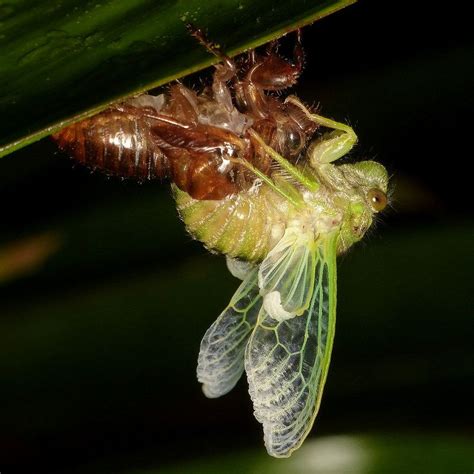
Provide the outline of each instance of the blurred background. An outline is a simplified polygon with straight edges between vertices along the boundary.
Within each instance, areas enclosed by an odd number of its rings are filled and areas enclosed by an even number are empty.
[[[386,165],[392,175],[393,203],[367,238],[340,260],[337,331],[331,369],[317,422],[304,447],[288,460],[274,460],[265,455],[261,427],[254,419],[245,379],[223,399],[206,400],[194,376],[201,336],[228,302],[239,283],[226,270],[224,258],[211,255],[187,236],[176,214],[168,185],[113,180],[75,165],[47,138],[0,160],[0,285],[0,472],[143,473],[457,473],[473,471],[472,377],[473,235],[470,123],[473,115],[474,41],[463,11],[435,9],[431,1],[402,8],[400,3],[362,1],[305,29],[306,69],[294,92],[308,103],[319,103],[324,115],[351,122],[361,141],[351,157],[376,159]]]

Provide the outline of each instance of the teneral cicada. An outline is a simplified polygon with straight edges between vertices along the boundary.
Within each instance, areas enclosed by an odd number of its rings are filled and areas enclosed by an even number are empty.
[[[280,91],[294,84],[302,70],[303,56],[299,32],[292,61],[282,59],[274,42],[263,52],[252,51],[233,61],[206,39],[200,30],[192,28],[192,34],[223,61],[215,67],[212,85],[197,93],[180,83],[170,85],[166,93],[156,96],[144,94],[113,106],[96,116],[63,129],[54,136],[59,146],[87,165],[116,175],[146,179],[168,177],[171,181],[178,210],[189,232],[209,249],[226,255],[229,270],[243,281],[227,307],[204,335],[198,359],[197,375],[206,396],[213,398],[230,392],[245,370],[256,417],[263,425],[266,448],[272,456],[286,457],[301,445],[311,428],[318,410],[328,371],[335,328],[336,292],[336,257],[362,238],[378,212],[385,208],[388,177],[384,166],[372,161],[335,165],[355,145],[357,138],[352,128],[317,114],[294,96],[283,97]]]

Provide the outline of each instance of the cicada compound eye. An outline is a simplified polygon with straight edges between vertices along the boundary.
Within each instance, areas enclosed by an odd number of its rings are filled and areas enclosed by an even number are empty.
[[[383,210],[386,206],[388,202],[386,194],[382,191],[376,188],[368,190],[367,198],[374,212],[379,212]]]

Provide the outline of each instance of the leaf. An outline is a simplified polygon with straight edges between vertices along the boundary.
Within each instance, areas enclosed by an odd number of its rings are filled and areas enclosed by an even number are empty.
[[[54,132],[68,124],[100,111],[113,101],[153,88],[208,66],[216,61],[186,32],[185,23],[191,22],[207,30],[211,39],[221,43],[231,56],[262,44],[355,2],[355,0],[324,0],[283,2],[240,0],[186,0],[178,2],[159,0],[134,0],[118,2],[83,2],[76,0],[41,2],[33,0],[19,0],[0,4],[0,118],[0,157]]]

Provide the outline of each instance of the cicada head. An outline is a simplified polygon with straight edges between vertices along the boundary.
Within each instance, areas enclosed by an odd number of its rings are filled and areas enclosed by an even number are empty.
[[[364,161],[353,164],[345,164],[338,167],[345,177],[348,187],[344,197],[345,199],[345,217],[342,224],[341,229],[339,248],[339,252],[343,252],[349,248],[352,244],[360,240],[371,226],[373,222],[375,215],[384,210],[388,203],[387,191],[388,185],[388,174],[384,166],[374,161]]]

